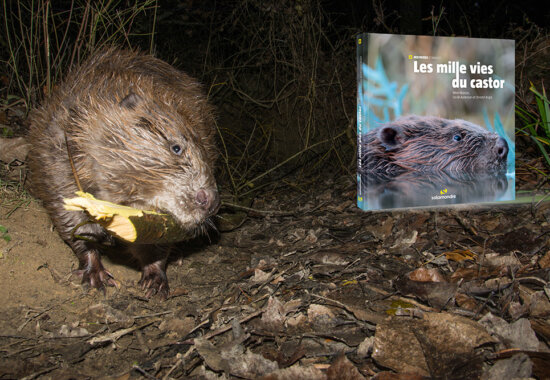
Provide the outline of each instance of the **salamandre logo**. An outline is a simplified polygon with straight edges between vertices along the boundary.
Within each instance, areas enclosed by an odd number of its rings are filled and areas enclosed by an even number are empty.
[[[430,198],[433,200],[448,199],[455,199],[457,195],[453,194],[446,194],[448,193],[448,189],[446,188],[444,189],[442,189],[438,195],[434,195]]]

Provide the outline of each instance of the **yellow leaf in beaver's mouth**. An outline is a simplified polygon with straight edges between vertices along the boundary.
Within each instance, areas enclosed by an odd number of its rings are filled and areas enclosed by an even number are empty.
[[[135,216],[142,216],[144,211],[126,206],[120,205],[106,201],[96,199],[93,195],[85,192],[77,191],[76,194],[78,197],[68,199],[64,199],[65,207],[66,210],[75,211],[86,211],[97,220],[105,219],[113,217],[115,215],[119,215],[124,217]]]
[[[97,199],[91,194],[80,191],[76,193],[77,197],[64,200],[66,210],[75,211],[85,211],[112,234],[121,239],[134,243],[152,244],[159,243],[171,243],[186,240],[192,236],[191,232],[182,229],[177,221],[171,215],[163,214],[152,211],[146,211]]]

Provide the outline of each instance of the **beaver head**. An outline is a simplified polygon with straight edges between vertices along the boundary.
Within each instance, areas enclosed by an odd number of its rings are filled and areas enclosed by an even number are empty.
[[[141,209],[151,209],[172,214],[185,230],[204,230],[209,218],[219,208],[219,199],[213,172],[214,159],[212,142],[200,133],[203,124],[211,121],[193,115],[187,118],[185,112],[177,112],[164,102],[156,102],[136,92],[131,92],[118,102],[86,102],[85,112],[82,108],[72,110],[71,146],[74,147],[78,173],[85,190],[95,194],[97,198]]]
[[[507,158],[509,149],[506,140],[498,135],[470,122],[458,119],[452,120],[436,117],[423,117],[412,115],[403,117],[374,129],[362,136],[362,148],[361,167],[366,172],[396,174],[408,171],[428,172],[445,171],[449,173],[472,172],[498,172],[506,170]]]

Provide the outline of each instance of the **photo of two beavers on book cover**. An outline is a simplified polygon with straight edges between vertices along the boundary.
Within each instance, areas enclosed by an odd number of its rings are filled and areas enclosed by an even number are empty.
[[[515,42],[510,40],[378,34],[362,34],[357,37],[358,85],[357,113],[358,159],[358,206],[365,210],[487,202],[495,202],[515,199],[515,168],[514,137],[515,91],[514,86]]]

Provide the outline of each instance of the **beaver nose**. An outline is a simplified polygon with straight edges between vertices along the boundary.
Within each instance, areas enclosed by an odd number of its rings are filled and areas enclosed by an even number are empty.
[[[509,150],[508,145],[505,139],[501,137],[499,137],[496,144],[495,149],[498,156],[501,160],[506,160],[507,156]]]
[[[217,191],[209,189],[200,189],[197,193],[195,198],[196,202],[199,206],[201,208],[206,211],[208,215],[213,215],[218,209],[220,205],[220,202]]]

